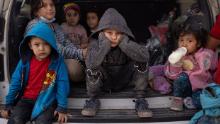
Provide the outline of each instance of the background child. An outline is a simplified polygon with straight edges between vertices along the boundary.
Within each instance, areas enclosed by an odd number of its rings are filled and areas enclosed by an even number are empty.
[[[58,24],[54,23],[55,19],[56,10],[55,8],[55,4],[54,0],[33,0],[31,3],[31,12],[34,19],[29,22],[27,27],[26,30],[26,31],[30,30],[33,26],[35,24],[40,21],[42,21],[48,24],[54,32],[56,37],[56,43],[58,47],[60,54],[62,54],[65,59],[69,59],[71,61],[67,61],[68,68],[69,76],[72,81],[80,81],[84,79],[84,71],[79,61],[84,61],[87,51],[87,49],[81,49],[76,47],[68,38],[64,33],[62,29]]]
[[[90,99],[86,101],[86,103],[81,113],[85,116],[95,116],[97,111],[100,106],[100,102],[97,98],[100,93],[101,89],[107,91],[119,91],[127,86],[131,80],[135,86],[134,90],[136,94],[136,104],[135,109],[139,117],[152,117],[152,112],[148,109],[148,105],[145,99],[146,87],[147,86],[146,79],[147,72],[148,51],[146,47],[138,44],[134,42],[134,36],[128,27],[126,21],[119,12],[112,8],[108,8],[105,12],[101,18],[96,33],[91,36],[90,43],[88,50],[88,55],[86,61],[86,65],[87,69],[86,71],[87,85],[87,89]],[[98,34],[98,38],[96,37]]]
[[[89,36],[91,36],[89,35],[96,31],[99,21],[99,17],[98,12],[94,7],[92,10],[91,8],[88,12],[87,10],[86,19],[86,21],[89,28],[88,35]]]
[[[11,115],[8,122],[10,124],[24,124],[28,121],[33,120],[37,123],[48,124],[52,124],[54,114],[58,114],[58,122],[62,123],[67,121],[67,116],[66,112],[67,104],[67,97],[69,90],[69,84],[66,67],[63,60],[59,55],[55,40],[54,33],[46,23],[38,22],[27,32],[23,40],[20,45],[20,49],[19,50],[21,59],[18,64],[17,67],[12,76],[9,89],[9,93],[6,97],[6,109],[2,112],[2,116],[8,118],[10,111]],[[15,106],[12,110],[12,108],[15,104]]]
[[[79,49],[87,49],[88,42],[87,33],[83,26],[79,24],[80,16],[80,8],[77,4],[73,3],[66,3],[63,8],[64,8],[65,18],[66,16],[66,22],[62,23],[62,25],[61,26],[64,32],[69,38],[71,43]],[[81,82],[85,80],[84,66],[84,60],[77,61],[73,59],[69,58],[65,60],[66,66],[67,64],[69,74],[71,81],[76,82]]]
[[[61,28],[62,26],[62,28],[66,35],[67,34],[73,44],[74,44],[79,48],[87,48],[88,42],[87,33],[85,29],[82,25],[79,24],[80,16],[80,8],[77,4],[73,3],[68,3],[66,4],[65,4],[63,8],[64,8],[65,18],[66,18],[66,22],[62,23]]]
[[[200,99],[200,97],[201,89],[207,86],[209,82],[213,81],[213,78],[210,72],[210,70],[214,70],[216,67],[217,60],[215,54],[212,50],[204,48],[206,44],[206,32],[203,30],[201,25],[197,23],[198,24],[190,23],[185,23],[182,28],[182,31],[180,31],[178,41],[178,48],[182,48],[175,51],[169,56],[169,60],[167,65],[165,69],[165,73],[168,78],[172,80],[173,80],[173,97],[170,109],[178,111],[182,111],[183,109],[183,98],[187,97],[189,98],[184,99],[184,104],[185,102],[186,107],[191,108],[195,107],[197,108],[201,108]],[[173,62],[173,57],[175,59],[179,57],[179,60],[177,62]],[[178,56],[182,54],[182,57]]]
[[[58,24],[54,23],[55,19],[56,10],[55,8],[55,4],[54,0],[34,0],[32,1],[31,2],[31,12],[32,16],[34,19],[29,22],[26,28],[26,32],[31,29],[34,24],[40,21],[42,21],[46,23],[54,30],[56,37],[56,43],[58,47],[59,51],[64,57],[65,58],[72,58],[76,59],[83,60],[86,54],[87,49],[79,49],[71,43],[70,42],[64,34],[61,28]]]

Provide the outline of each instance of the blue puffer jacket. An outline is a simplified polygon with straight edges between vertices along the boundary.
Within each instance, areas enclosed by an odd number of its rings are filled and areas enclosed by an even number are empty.
[[[209,84],[205,89],[203,89],[201,96],[200,94],[200,98],[201,104],[203,109],[195,114],[192,118],[190,122],[190,124],[197,124],[197,123],[201,117],[205,116],[212,117],[220,117],[220,86],[214,83]]]
[[[46,88],[44,87],[39,94],[39,95],[35,103],[35,105],[32,111],[31,119],[33,119],[37,117],[43,111],[55,101],[57,101],[57,106],[56,111],[66,113],[67,103],[67,98],[69,91],[69,83],[67,71],[63,58],[59,55],[56,44],[54,33],[47,24],[46,24],[42,22],[38,22],[27,32],[25,36],[23,41],[21,42],[19,50],[21,59],[18,64],[12,76],[10,83],[9,92],[7,96],[6,97],[6,107],[9,108],[14,105],[15,105],[18,100],[22,97],[23,93],[24,90],[27,85],[28,76],[30,67],[30,61],[32,54],[32,53],[28,45],[28,40],[29,42],[30,37],[34,36],[42,39],[50,45],[52,49],[51,56],[51,62],[49,65],[47,73],[45,80],[49,81],[49,85]]]

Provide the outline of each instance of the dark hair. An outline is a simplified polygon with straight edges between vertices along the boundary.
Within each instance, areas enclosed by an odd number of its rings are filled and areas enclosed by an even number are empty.
[[[197,23],[190,21],[190,24],[189,21],[186,21],[185,23],[181,25],[181,28],[178,34],[180,34],[177,36],[183,35],[181,36],[188,34],[193,34],[195,37],[197,41],[197,43],[201,44],[200,45],[200,47],[205,47],[206,45],[206,44],[208,37],[208,31],[203,28],[203,25],[201,23]]]
[[[38,10],[43,7],[43,0],[31,0],[30,4],[31,6],[31,18],[33,18],[37,16],[35,15]],[[52,0],[52,1],[55,5],[56,0]]]
[[[100,18],[101,14],[100,16],[100,11],[98,10],[96,6],[92,6],[94,7],[90,7],[86,12],[86,14],[91,13],[96,13],[96,14],[99,20]]]

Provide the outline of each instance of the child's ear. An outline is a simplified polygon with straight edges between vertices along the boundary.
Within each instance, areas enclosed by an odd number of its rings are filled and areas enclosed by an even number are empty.
[[[32,47],[31,42],[28,42],[28,45],[31,50],[32,50]]]

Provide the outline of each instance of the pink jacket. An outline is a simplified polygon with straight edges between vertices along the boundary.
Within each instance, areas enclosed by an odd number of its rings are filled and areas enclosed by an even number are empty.
[[[218,59],[217,54],[213,51],[209,49],[204,48],[200,48],[194,55],[188,55],[182,58],[182,60],[190,60],[193,64],[194,65],[192,70],[188,71],[185,70],[181,67],[183,66],[174,66],[167,62],[166,66],[165,67],[165,73],[166,77],[173,80],[177,79],[178,75],[183,72],[187,73],[189,77],[190,83],[191,81],[192,90],[194,91],[198,89],[202,89],[202,88],[206,87],[209,82],[213,81],[213,73],[217,66]]]

